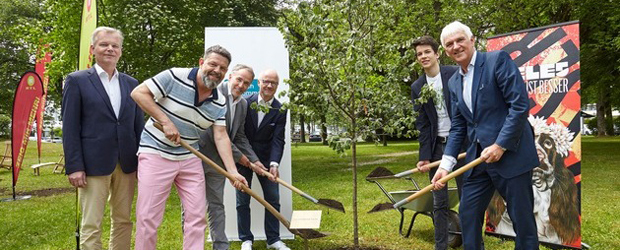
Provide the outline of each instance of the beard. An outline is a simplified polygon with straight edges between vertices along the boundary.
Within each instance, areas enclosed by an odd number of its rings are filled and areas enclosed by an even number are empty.
[[[210,89],[216,89],[220,81],[214,81],[209,79],[208,75],[203,75],[202,79],[205,86]]]

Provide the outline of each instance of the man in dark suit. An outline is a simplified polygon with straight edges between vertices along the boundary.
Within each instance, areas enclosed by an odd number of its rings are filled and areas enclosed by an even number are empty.
[[[537,229],[533,211],[532,169],[539,165],[533,133],[527,119],[529,111],[529,101],[524,82],[517,67],[506,52],[500,51],[481,53],[474,49],[474,38],[469,27],[457,21],[446,26],[442,31],[441,39],[447,54],[460,66],[459,73],[453,75],[449,83],[452,105],[452,125],[446,149],[439,169],[432,180],[436,188],[443,188],[444,184],[436,182],[451,170],[463,142],[468,138],[471,143],[467,151],[467,163],[479,157],[486,161],[465,173],[459,214],[463,233],[464,249],[484,249],[481,233],[485,211],[496,189],[504,199],[516,234],[515,249],[538,249]]]
[[[247,90],[252,83],[254,77],[254,73],[253,69],[246,65],[238,64],[232,70],[227,82],[222,83],[218,87],[218,91],[226,97],[227,112],[226,113],[226,126],[228,135],[231,139],[232,153],[235,162],[246,167],[254,168],[259,167],[265,169],[253,151],[246,137],[244,124],[245,124],[247,108],[247,102],[242,96]],[[225,231],[225,213],[223,199],[223,193],[226,177],[220,174],[210,166],[204,163],[203,164],[205,174],[207,206],[209,225],[209,231],[213,244],[213,250],[228,250],[229,244]],[[223,162],[217,150],[214,138],[213,130],[210,126],[205,132],[201,134],[199,143],[201,152],[220,166],[224,166]]]
[[[434,161],[440,160],[444,152],[450,128],[450,97],[448,87],[448,81],[458,68],[454,66],[439,66],[438,44],[431,36],[423,36],[413,42],[417,60],[424,69],[424,74],[411,85],[411,97],[414,104],[414,109],[417,113],[416,126],[420,133],[418,139],[420,145],[419,150],[419,160],[416,166],[420,172],[429,172],[429,181],[438,169],[429,169],[426,165]],[[449,209],[448,194],[448,187],[433,192],[433,220],[435,228],[435,249],[444,250],[448,248],[448,213]],[[432,90],[433,96],[422,103],[417,104],[423,89]],[[463,178],[457,177],[457,186],[460,190]]]
[[[284,144],[284,134],[287,113],[280,110],[282,104],[274,97],[279,83],[279,78],[275,70],[265,70],[259,76],[260,91],[258,95],[254,94],[247,98],[248,106],[245,124],[245,133],[254,151],[263,165],[268,167],[268,171],[277,178],[279,164],[283,154]],[[239,237],[242,242],[241,250],[251,250],[254,238],[250,229],[250,195],[237,190],[237,221]],[[267,249],[291,250],[281,241],[279,234],[279,220],[265,209],[265,230],[267,238]],[[277,183],[270,180],[266,177],[260,175],[260,170],[256,169],[258,174],[258,178],[264,193],[265,200],[273,206],[276,210],[280,211],[279,194],[279,187]],[[244,176],[251,186],[253,174],[252,169],[245,167],[238,167],[240,174]],[[252,103],[257,103],[259,107],[255,110],[251,107]]]
[[[67,76],[64,87],[62,108],[63,124],[63,146],[69,183],[78,188],[82,216],[80,236],[81,249],[102,249],[101,237],[101,227],[106,201],[110,202],[112,223],[109,249],[130,249],[132,229],[131,210],[136,178],[138,139],[144,126],[143,113],[130,96],[131,91],[138,85],[138,80],[115,69],[122,52],[123,34],[118,30],[106,27],[99,27],[93,32],[90,49],[95,58],[96,63],[93,68],[72,73]]]

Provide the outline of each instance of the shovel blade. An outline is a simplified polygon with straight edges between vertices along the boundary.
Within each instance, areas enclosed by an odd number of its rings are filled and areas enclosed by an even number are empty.
[[[290,230],[292,233],[301,237],[304,239],[312,239],[321,238],[329,235],[312,229],[290,229]]]
[[[366,213],[372,213],[384,211],[394,209],[394,204],[390,203],[381,203],[376,205],[369,211]]]
[[[329,199],[319,199],[317,204],[319,204],[335,210],[345,213],[345,211],[344,207],[342,203],[338,201]]]
[[[387,169],[384,167],[379,167],[375,169],[370,173],[366,176],[367,181],[369,179],[381,178],[392,177],[394,176],[394,173],[388,169]]]

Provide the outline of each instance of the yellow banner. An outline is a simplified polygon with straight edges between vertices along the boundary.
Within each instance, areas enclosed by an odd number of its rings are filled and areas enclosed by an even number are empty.
[[[81,29],[80,41],[79,62],[78,69],[81,70],[89,68],[92,66],[92,55],[90,51],[91,33],[96,29],[97,25],[97,17],[96,0],[84,0],[82,16]]]

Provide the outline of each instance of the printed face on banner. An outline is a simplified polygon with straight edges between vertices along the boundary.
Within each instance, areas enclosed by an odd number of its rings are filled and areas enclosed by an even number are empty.
[[[536,147],[540,164],[533,170],[532,185],[534,197],[534,212],[540,242],[581,248],[580,182],[581,178],[580,112],[579,45],[579,24],[572,23],[488,39],[487,51],[503,50],[510,54],[521,72],[531,105],[529,121],[534,130]],[[505,202],[497,193],[493,198],[487,212],[487,231],[511,236],[515,235],[510,218],[505,208]]]
[[[91,45],[91,52],[95,57],[96,63],[101,66],[111,66],[115,67],[122,54],[122,48],[121,39],[119,35],[115,33],[100,32],[97,37],[95,44]]]

